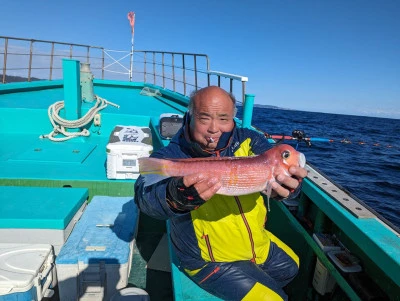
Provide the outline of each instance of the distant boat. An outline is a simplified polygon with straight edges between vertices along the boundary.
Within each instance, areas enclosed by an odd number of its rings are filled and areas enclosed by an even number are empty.
[[[0,109],[0,254],[18,254],[20,267],[12,276],[3,268],[8,256],[0,257],[0,301],[19,297],[34,301],[47,297],[52,300],[109,300],[124,288],[126,294],[140,294],[146,299],[146,290],[152,300],[219,300],[204,291],[186,277],[168,243],[168,223],[152,219],[142,214],[136,218],[137,210],[132,200],[134,180],[138,177],[138,158],[167,145],[173,135],[179,128],[188,104],[188,93],[200,87],[216,84],[234,93],[243,104],[243,120],[237,120],[238,126],[251,127],[253,100],[246,90],[247,77],[210,70],[209,57],[204,54],[157,51],[113,51],[95,46],[0,36]],[[309,172],[298,200],[272,203],[266,227],[289,245],[300,256],[300,273],[286,289],[290,300],[398,300],[400,293],[400,235],[399,230],[319,171],[315,166],[307,165]],[[30,277],[18,273],[30,265],[37,266]],[[18,77],[27,78],[24,82],[9,83],[10,79]],[[79,249],[83,257],[74,258]],[[13,244],[31,244],[27,251],[27,247]],[[26,287],[18,286],[26,280]],[[341,143],[351,143],[347,138]],[[125,253],[126,262],[120,258]]]

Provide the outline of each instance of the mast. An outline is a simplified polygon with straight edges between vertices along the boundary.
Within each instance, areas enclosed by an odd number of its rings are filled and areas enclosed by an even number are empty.
[[[134,33],[135,17],[135,13],[131,11],[132,12],[129,12],[127,16],[130,23],[131,29],[131,46],[130,61],[129,80],[132,81],[133,69],[133,60],[134,42]]]

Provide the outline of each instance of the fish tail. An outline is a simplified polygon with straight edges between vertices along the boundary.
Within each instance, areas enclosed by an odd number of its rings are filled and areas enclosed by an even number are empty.
[[[142,157],[144,158],[139,158],[139,172],[142,174],[156,174],[164,176],[168,176],[167,169],[168,162],[167,160],[154,158]]]
[[[151,158],[146,157],[142,158],[139,158],[139,173],[143,176],[144,182],[144,187],[146,187],[159,182],[164,179],[169,177],[167,170],[168,161],[163,159]]]

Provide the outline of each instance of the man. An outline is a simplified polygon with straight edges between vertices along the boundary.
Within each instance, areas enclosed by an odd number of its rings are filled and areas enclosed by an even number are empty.
[[[142,211],[155,218],[170,219],[171,240],[175,251],[187,275],[207,291],[225,300],[288,300],[282,288],[294,278],[298,271],[299,260],[292,250],[271,233],[265,229],[266,209],[263,198],[260,193],[240,196],[225,196],[216,194],[222,183],[206,171],[203,173],[190,175],[180,178],[170,178],[146,187],[142,175],[135,184],[135,199]],[[187,158],[217,156],[248,156],[262,153],[271,147],[264,135],[252,130],[236,127],[234,119],[236,112],[234,97],[219,87],[211,86],[197,91],[192,94],[183,126],[173,138],[168,146],[152,154],[156,158]],[[300,180],[308,174],[304,168],[291,166],[289,170],[293,176],[278,175],[277,179],[281,184],[273,183],[274,196],[281,199],[290,197],[299,192]]]

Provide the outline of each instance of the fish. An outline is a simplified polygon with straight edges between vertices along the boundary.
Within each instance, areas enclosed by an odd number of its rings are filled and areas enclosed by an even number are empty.
[[[193,174],[201,173],[205,173],[220,180],[222,185],[216,194],[234,196],[244,195],[259,192],[266,194],[269,200],[272,191],[271,184],[276,181],[276,176],[282,173],[290,177],[289,166],[297,166],[304,167],[306,163],[305,155],[287,144],[280,144],[259,155],[243,157],[214,157],[200,158],[178,159],[163,159],[147,157],[139,158],[139,170],[144,179],[145,186],[149,186],[163,179],[170,177],[181,177]],[[153,174],[153,178],[148,176]]]

